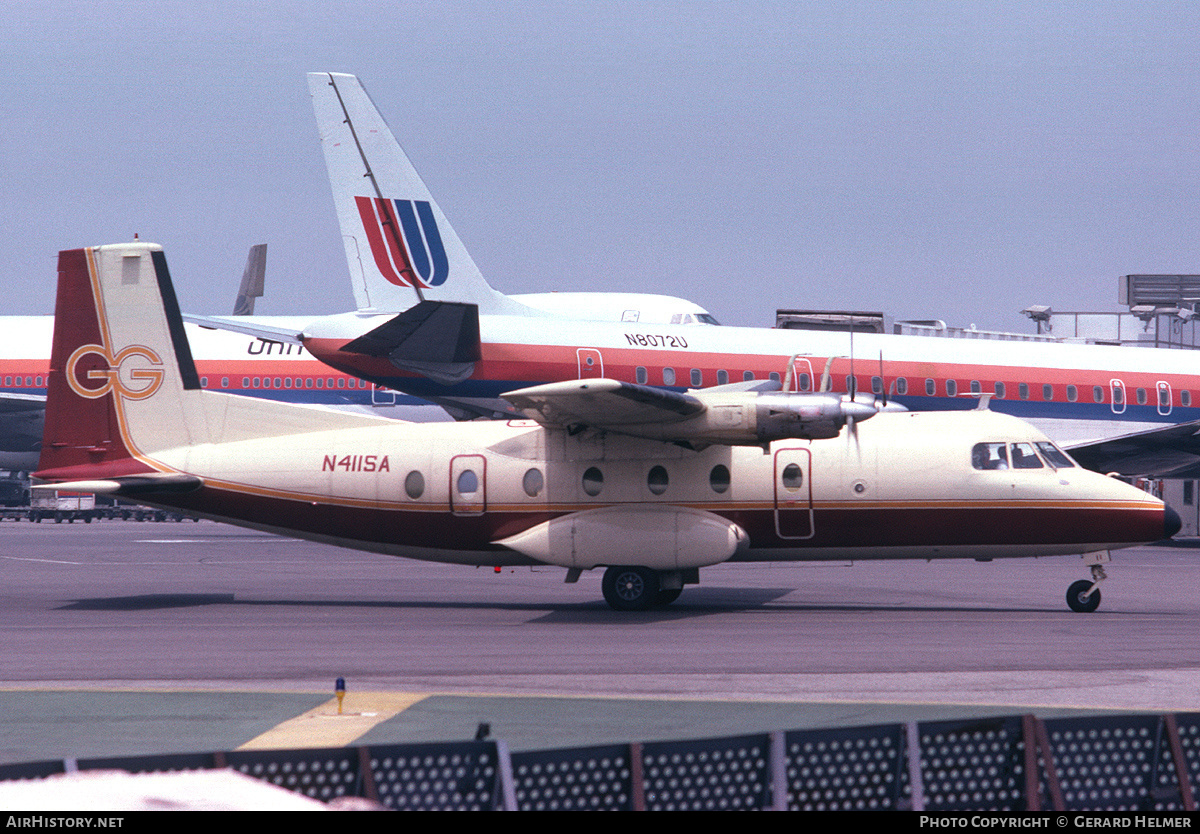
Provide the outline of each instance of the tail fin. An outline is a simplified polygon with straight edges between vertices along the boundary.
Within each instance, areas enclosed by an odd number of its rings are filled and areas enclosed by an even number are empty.
[[[60,252],[59,279],[42,451],[37,476],[44,480],[112,479],[149,473],[179,472],[199,446],[310,431],[387,424],[384,418],[318,410],[226,393],[204,391],[194,363],[162,249],[156,244],[136,242]]]
[[[163,448],[181,445],[195,439],[196,421],[188,419],[188,407],[169,407],[180,398],[199,393],[200,385],[161,248],[155,244],[133,243],[60,252],[55,321],[39,477],[56,477],[67,470],[78,475],[81,469],[95,478],[156,470],[143,455],[147,446]]]
[[[309,73],[308,79],[358,309],[397,313],[423,300],[474,303],[485,313],[520,312],[526,309],[489,286],[359,81],[353,74]]]
[[[254,315],[255,299],[263,296],[264,292],[267,244],[263,243],[252,246],[249,252],[239,291],[234,304],[232,315],[237,316],[250,316]]]

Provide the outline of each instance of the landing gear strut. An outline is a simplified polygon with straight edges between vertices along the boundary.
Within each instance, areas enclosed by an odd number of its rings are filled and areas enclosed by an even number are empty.
[[[1071,584],[1066,595],[1067,604],[1074,612],[1087,613],[1095,611],[1100,606],[1101,596],[1098,584],[1107,577],[1102,563],[1096,562],[1091,565],[1092,580],[1080,580]],[[1103,561],[1107,561],[1106,557]]]

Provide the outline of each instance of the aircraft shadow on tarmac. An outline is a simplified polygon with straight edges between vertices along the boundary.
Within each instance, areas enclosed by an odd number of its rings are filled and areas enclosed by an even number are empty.
[[[1007,607],[934,604],[793,602],[780,602],[783,598],[795,592],[796,588],[691,588],[675,603],[667,607],[640,612],[613,612],[601,599],[545,603],[492,601],[305,599],[271,599],[241,598],[229,593],[165,593],[79,599],[61,606],[56,610],[91,611],[144,611],[224,605],[247,607],[446,609],[497,609],[545,612],[533,622],[645,622],[659,620],[676,620],[753,610],[769,606],[773,612],[829,612],[848,611],[863,612],[1042,614],[1077,616],[1063,608],[1049,605],[1042,607]]]

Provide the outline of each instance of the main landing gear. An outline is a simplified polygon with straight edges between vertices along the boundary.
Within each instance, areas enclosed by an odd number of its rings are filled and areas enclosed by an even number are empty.
[[[1080,580],[1071,584],[1067,590],[1066,599],[1068,605],[1072,611],[1083,613],[1089,613],[1098,609],[1101,599],[1099,583],[1107,577],[1103,565],[1111,559],[1108,552],[1098,554],[1088,554],[1085,558],[1090,565],[1092,580]]]
[[[614,566],[606,569],[602,581],[603,596],[611,608],[622,611],[640,611],[671,604],[679,597],[683,589],[684,577],[680,571],[661,572],[641,566]]]

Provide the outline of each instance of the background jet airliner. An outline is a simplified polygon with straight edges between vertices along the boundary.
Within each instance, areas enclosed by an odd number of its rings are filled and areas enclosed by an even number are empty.
[[[1080,469],[1041,433],[1012,417],[983,411],[952,414],[869,413],[848,397],[726,389],[682,395],[606,380],[564,383],[508,394],[509,402],[534,420],[414,424],[234,396],[202,388],[160,246],[135,243],[61,252],[44,444],[37,477],[61,487],[114,494],[254,528],[388,554],[470,565],[558,565],[567,569],[568,582],[594,567],[607,567],[601,587],[613,608],[638,609],[672,602],[703,567],[727,561],[893,558],[978,558],[1092,553],[1093,578],[1072,584],[1066,598],[1073,610],[1095,610],[1107,550],[1174,534],[1180,520],[1157,499],[1114,479]],[[608,429],[576,432],[579,418]]]
[[[979,396],[991,396],[993,409],[1029,419],[1072,450],[1083,464],[1100,471],[1164,477],[1200,477],[1200,380],[1191,355],[1181,351],[1059,344],[965,342],[903,336],[840,333],[721,327],[684,327],[674,323],[560,321],[498,292],[487,283],[355,76],[313,73],[309,81],[359,311],[312,321],[299,332],[273,331],[276,338],[301,343],[333,368],[458,409],[463,414],[511,415],[512,407],[500,396],[506,391],[565,379],[603,377],[681,391],[745,380],[783,379],[792,356],[792,386],[799,391],[815,390],[824,379],[834,392],[874,392],[915,411],[971,409]]]

